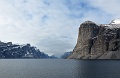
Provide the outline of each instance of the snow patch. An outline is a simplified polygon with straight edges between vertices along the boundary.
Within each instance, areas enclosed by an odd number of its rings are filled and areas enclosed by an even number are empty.
[[[103,26],[107,29],[108,28],[109,29],[120,28],[120,18],[118,19],[116,19],[112,20],[110,24],[103,24],[99,26]]]
[[[116,28],[120,28],[120,24],[113,24],[109,25],[106,25],[106,28],[110,28],[111,29]]]
[[[120,24],[120,18],[119,19],[115,19],[109,24]]]

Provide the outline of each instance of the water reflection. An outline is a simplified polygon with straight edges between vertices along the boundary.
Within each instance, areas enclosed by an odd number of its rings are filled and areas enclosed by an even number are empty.
[[[44,60],[38,59],[13,59],[15,60],[7,59],[4,59],[0,60],[0,77],[3,78],[120,78],[120,61],[116,60],[67,60],[69,59],[64,60],[60,59],[53,60],[48,59]]]
[[[82,60],[78,62],[79,70],[78,68],[78,73],[80,78],[120,78],[120,61],[116,60]]]

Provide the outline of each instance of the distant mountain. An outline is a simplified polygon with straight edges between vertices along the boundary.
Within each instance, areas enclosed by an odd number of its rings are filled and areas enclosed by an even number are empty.
[[[51,59],[57,59],[57,57],[53,55],[48,57]]]
[[[60,57],[63,59],[69,58],[67,57],[69,56],[73,53],[71,52],[66,52]]]
[[[0,58],[51,58],[53,57],[49,56],[46,54],[42,52],[38,49],[36,47],[32,46],[29,44],[24,45],[12,44],[12,42],[6,42],[8,43],[2,42],[0,40]]]

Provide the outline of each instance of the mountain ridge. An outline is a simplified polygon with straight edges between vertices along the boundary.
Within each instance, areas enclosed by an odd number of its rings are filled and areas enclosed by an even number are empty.
[[[11,42],[5,42],[7,43],[3,42],[0,41],[0,58],[42,58],[40,59],[45,58],[57,58],[54,56],[50,56],[46,54],[45,53],[40,51],[40,50],[35,47],[30,45],[31,44],[18,45],[20,44],[14,44]]]

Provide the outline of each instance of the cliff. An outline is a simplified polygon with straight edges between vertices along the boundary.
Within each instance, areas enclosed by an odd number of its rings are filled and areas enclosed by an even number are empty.
[[[100,24],[100,25],[93,23],[95,22],[90,21],[86,21],[80,25],[78,37],[77,43],[73,51],[73,53],[67,58],[76,59],[120,59],[120,21],[118,20],[114,20],[109,24]]]

